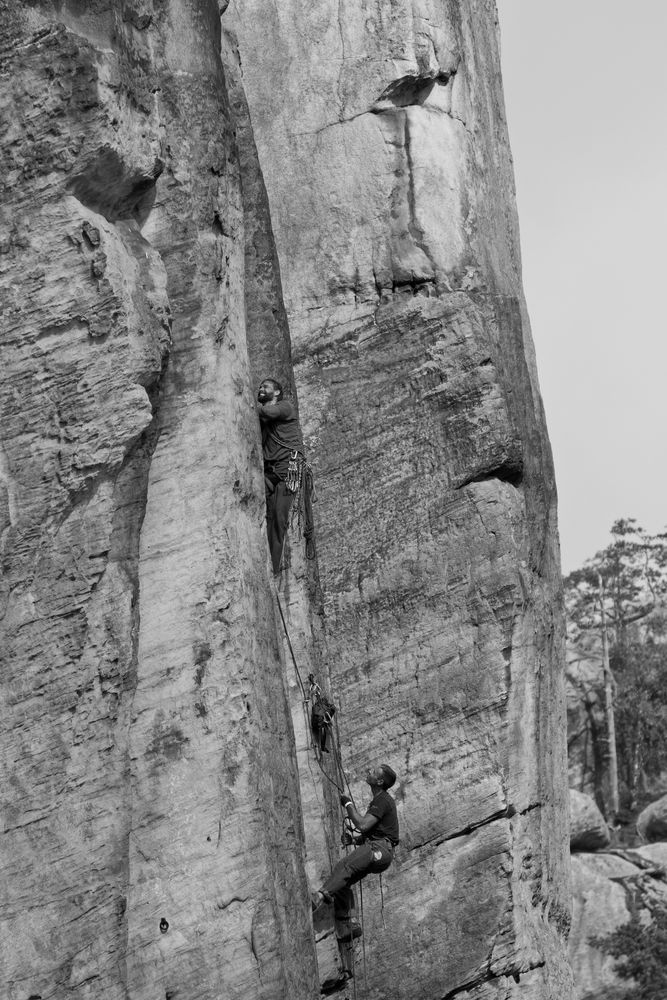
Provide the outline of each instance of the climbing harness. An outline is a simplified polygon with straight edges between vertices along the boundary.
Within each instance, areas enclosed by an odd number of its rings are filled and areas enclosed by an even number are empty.
[[[290,655],[302,694],[304,710],[310,705],[310,712],[305,715],[313,737],[313,749],[321,751],[314,754],[323,776],[342,794],[345,786],[350,800],[355,803],[342,764],[338,719],[335,706],[323,692],[313,673],[308,674],[308,690],[304,684],[295,655],[280,598],[276,588],[275,595]],[[337,937],[339,948],[348,948],[352,961],[352,969],[344,965],[341,950],[342,973],[338,980],[322,984],[322,995],[337,992],[352,978],[353,996],[357,1000],[357,983],[354,971],[355,956],[354,947],[354,933],[350,930],[349,941]],[[341,843],[345,849],[354,848],[364,839],[346,813],[341,834]],[[367,963],[364,925],[363,888],[360,880],[356,887],[359,893],[359,922],[361,929],[364,983],[364,988],[367,992]],[[334,762],[337,781],[328,774],[323,764],[322,753],[330,753],[326,746],[328,738],[331,742],[331,758]],[[381,872],[380,881],[382,925],[386,929],[384,915],[384,896]]]

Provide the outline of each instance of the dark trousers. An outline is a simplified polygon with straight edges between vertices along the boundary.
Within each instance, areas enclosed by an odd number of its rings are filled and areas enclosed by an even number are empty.
[[[322,888],[334,897],[334,915],[336,920],[345,920],[349,918],[354,901],[351,886],[369,874],[382,872],[388,868],[393,858],[393,849],[389,841],[380,840],[366,842],[354,850],[336,864]]]
[[[288,527],[290,510],[293,494],[287,489],[284,481],[279,480],[275,483],[265,475],[267,515],[267,533],[274,575],[279,572],[285,537]]]

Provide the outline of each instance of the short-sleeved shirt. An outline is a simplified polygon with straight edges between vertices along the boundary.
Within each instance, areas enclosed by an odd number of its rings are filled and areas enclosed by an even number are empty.
[[[399,842],[399,830],[396,805],[395,800],[385,790],[381,790],[374,797],[367,811],[378,818],[378,821],[367,834],[369,840],[386,838],[396,846]]]
[[[288,400],[282,400],[275,403],[258,405],[258,411],[261,425],[263,454],[265,462],[269,464],[280,477],[284,478],[291,453],[295,451],[303,454],[303,445],[295,408]]]

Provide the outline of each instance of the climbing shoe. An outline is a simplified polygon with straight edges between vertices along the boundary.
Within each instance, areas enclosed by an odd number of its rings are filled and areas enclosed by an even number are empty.
[[[352,977],[351,973],[344,970],[338,976],[329,978],[322,983],[320,989],[321,995],[326,996],[331,995],[344,989],[347,985]]]
[[[311,906],[313,911],[315,911],[323,904],[330,905],[333,901],[333,897],[325,891],[311,892]]]

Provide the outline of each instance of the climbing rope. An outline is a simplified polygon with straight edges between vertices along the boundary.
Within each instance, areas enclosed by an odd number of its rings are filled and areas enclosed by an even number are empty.
[[[291,657],[302,694],[306,727],[307,731],[312,733],[310,719],[304,707],[309,704],[309,698],[296,659],[279,595],[276,588],[275,593],[282,623]],[[333,740],[332,732],[332,755],[336,764],[337,776],[342,779],[340,784],[329,775],[323,765],[320,757],[316,753],[316,760],[321,772],[325,777],[336,789],[339,794],[343,792],[346,785],[351,799],[353,798],[349,788],[349,784],[343,770],[341,757],[337,742]]]
[[[325,715],[331,741],[331,755],[334,761],[339,783],[328,774],[322,763],[321,752],[318,754],[314,745],[316,761],[324,777],[342,794],[343,788],[347,788],[347,794],[354,805],[354,799],[342,763],[342,756],[340,748],[340,733],[338,719],[331,711]],[[312,673],[308,675],[309,689],[307,693],[297,662],[279,595],[276,588],[275,594],[288,647],[302,695],[302,700],[307,730],[313,733],[310,715],[306,709],[310,702],[318,698],[323,700],[322,692]],[[357,887],[359,891],[359,921],[361,929],[364,979],[364,988],[367,993],[367,963],[365,939],[363,900],[363,889],[360,881]],[[348,823],[351,830],[356,829],[346,815],[343,824],[343,834],[341,838],[346,854],[349,847],[354,847],[353,836],[346,836]],[[356,958],[354,940],[350,935],[349,945],[352,961],[352,972],[354,1000],[357,1000],[357,984],[355,972]],[[384,914],[384,900],[382,882],[382,874],[380,873],[381,909],[383,927],[385,927]]]
[[[362,932],[361,938],[362,942],[363,961],[364,983],[364,988],[367,993],[367,976],[366,953],[364,929],[363,897],[363,891],[362,882],[358,882],[360,902],[360,924]]]
[[[290,456],[285,482],[286,489],[293,494],[290,518],[290,526],[298,531],[299,537],[303,534],[306,544],[306,558],[311,559],[315,558],[314,533],[314,523],[312,505],[316,500],[312,467],[298,451],[293,451]]]

